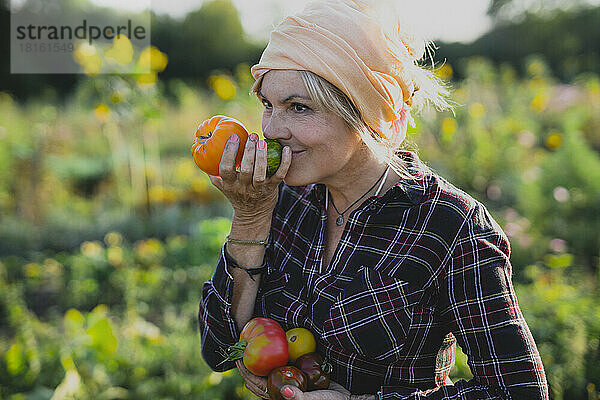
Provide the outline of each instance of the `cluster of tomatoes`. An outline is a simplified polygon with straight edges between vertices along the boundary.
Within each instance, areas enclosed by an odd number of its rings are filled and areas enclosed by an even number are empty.
[[[244,365],[249,371],[258,376],[268,376],[267,385],[269,397],[274,400],[282,400],[281,389],[287,385],[293,385],[304,391],[308,391],[329,388],[331,366],[321,355],[316,352],[316,340],[310,331],[304,328],[294,328],[285,332],[277,322],[271,319],[259,317],[250,320],[244,327],[240,335],[240,341],[227,350],[227,359],[231,361],[242,358]]]

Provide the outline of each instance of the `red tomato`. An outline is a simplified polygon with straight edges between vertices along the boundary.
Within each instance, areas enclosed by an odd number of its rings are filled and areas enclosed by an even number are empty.
[[[289,358],[287,340],[285,332],[277,322],[268,318],[257,317],[250,320],[244,327],[240,335],[240,341],[227,350],[229,360],[234,360],[242,358],[245,366],[252,373],[259,376],[266,376],[275,368],[286,365]]]
[[[307,390],[307,379],[304,372],[293,366],[285,366],[274,369],[269,375],[267,385],[268,394],[271,400],[282,400],[284,399],[281,393],[282,386],[291,385],[300,388],[303,392]]]
[[[314,352],[302,355],[298,357],[294,365],[306,374],[307,380],[308,391],[328,388],[330,383],[330,379],[328,375],[331,371],[331,366],[328,362],[324,361],[322,356],[318,353]]]

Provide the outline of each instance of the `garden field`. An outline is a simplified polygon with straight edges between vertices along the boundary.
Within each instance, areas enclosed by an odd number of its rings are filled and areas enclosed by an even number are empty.
[[[101,75],[85,79],[65,102],[45,93],[23,104],[0,91],[0,399],[254,399],[237,372],[213,373],[202,359],[196,318],[203,282],[210,277],[230,223],[231,207],[194,163],[189,151],[197,123],[215,114],[226,114],[243,121],[251,131],[260,132],[261,104],[248,92],[252,82],[248,65],[241,64],[234,75],[212,75],[205,90],[176,80],[165,82],[131,76]],[[494,64],[481,58],[466,59],[464,80],[453,80],[452,66],[447,64],[436,71],[453,86],[454,113],[428,110],[416,119],[417,128],[409,128],[408,144],[434,170],[485,204],[511,240],[513,279],[521,307],[541,353],[554,400],[599,400],[600,392],[600,78],[593,74],[581,75],[568,84],[557,82],[541,59],[530,58],[523,78],[508,66]],[[460,352],[451,379],[471,379],[466,357]]]

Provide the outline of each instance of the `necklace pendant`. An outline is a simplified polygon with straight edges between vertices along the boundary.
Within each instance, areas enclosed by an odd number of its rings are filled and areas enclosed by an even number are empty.
[[[336,219],[336,225],[338,226],[342,226],[344,223],[344,217],[341,215],[339,215]]]

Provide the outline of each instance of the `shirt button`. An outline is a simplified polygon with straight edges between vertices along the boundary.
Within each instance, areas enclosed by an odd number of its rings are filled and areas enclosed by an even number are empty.
[[[375,211],[377,208],[378,207],[374,204],[371,204],[369,207],[369,208],[371,211]]]

